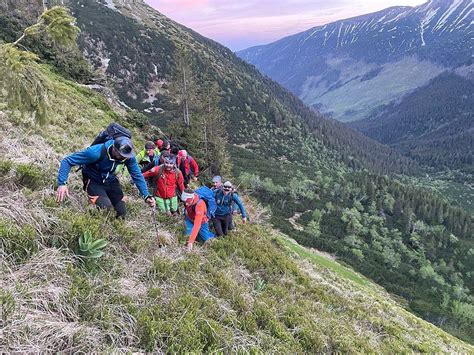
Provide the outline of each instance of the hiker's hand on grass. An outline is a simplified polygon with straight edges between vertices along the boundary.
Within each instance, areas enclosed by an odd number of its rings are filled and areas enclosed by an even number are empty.
[[[192,180],[196,182],[198,179],[198,177],[194,176],[193,175]]]
[[[243,224],[246,224],[247,220],[246,216],[245,218],[244,216],[242,219]]]
[[[58,187],[56,194],[56,202],[61,202],[66,198],[64,197],[69,197],[68,187],[66,185],[62,185]]]
[[[187,243],[187,251],[190,252],[193,250],[193,243]]]
[[[149,198],[148,196],[146,200],[145,200],[148,205],[153,208],[155,208],[156,204],[155,199],[153,197],[149,196]]]

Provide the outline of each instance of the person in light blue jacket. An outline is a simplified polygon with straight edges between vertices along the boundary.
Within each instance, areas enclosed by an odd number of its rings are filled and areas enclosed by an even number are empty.
[[[237,205],[240,210],[242,217],[243,224],[247,222],[247,214],[245,208],[238,195],[233,192],[233,187],[231,181],[226,181],[222,186],[222,188],[217,188],[214,190],[214,194],[217,204],[217,208],[213,222],[216,233],[219,236],[227,235],[233,223],[232,218],[234,210],[234,206]]]
[[[68,176],[70,171],[73,166],[81,166],[83,170],[83,175],[84,189],[87,193],[90,202],[100,208],[110,209],[114,208],[117,213],[117,217],[123,218],[126,213],[126,208],[123,199],[124,196],[118,179],[115,174],[117,167],[121,165],[125,165],[133,181],[148,204],[153,207],[155,206],[155,201],[151,195],[149,195],[146,183],[135,158],[133,150],[133,144],[129,138],[125,137],[119,137],[114,140],[109,140],[102,144],[93,145],[82,151],[74,153],[65,157],[61,162],[57,179],[58,187],[56,195],[56,200],[61,203],[69,194],[67,183]]]

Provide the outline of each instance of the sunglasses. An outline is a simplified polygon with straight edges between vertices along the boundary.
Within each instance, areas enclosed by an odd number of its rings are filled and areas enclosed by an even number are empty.
[[[233,189],[230,187],[224,187],[224,190],[229,191]]]

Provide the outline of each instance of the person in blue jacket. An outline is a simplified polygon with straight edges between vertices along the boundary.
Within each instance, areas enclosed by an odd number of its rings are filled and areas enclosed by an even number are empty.
[[[242,219],[243,223],[246,223],[247,219],[246,211],[243,204],[237,194],[233,193],[233,187],[230,181],[226,181],[221,188],[215,189],[214,194],[217,204],[217,208],[213,222],[216,233],[219,236],[227,235],[229,230],[232,225],[232,219],[234,207],[235,203],[238,207],[242,215]]]
[[[58,187],[56,194],[56,198],[57,202],[62,202],[65,198],[69,196],[68,188],[66,184],[70,170],[74,166],[83,166],[83,171],[84,189],[87,193],[90,202],[100,208],[110,209],[114,208],[118,217],[123,218],[126,213],[126,208],[123,199],[124,195],[121,188],[120,183],[115,174],[117,167],[124,164],[137,187],[147,203],[154,208],[155,202],[153,197],[149,195],[146,183],[135,158],[132,141],[126,137],[119,137],[114,140],[109,140],[102,144],[93,145],[82,151],[77,152],[67,156],[61,161],[57,179]]]

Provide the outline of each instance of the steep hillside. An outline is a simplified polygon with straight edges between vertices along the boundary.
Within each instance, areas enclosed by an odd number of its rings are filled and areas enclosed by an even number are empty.
[[[233,162],[233,173],[241,188],[245,188],[271,209],[273,225],[308,246],[316,246],[336,254],[346,262],[408,300],[409,308],[436,324],[465,339],[472,339],[470,332],[474,314],[463,311],[472,307],[472,263],[471,259],[472,217],[462,209],[453,207],[441,196],[388,176],[380,176],[375,173],[406,172],[413,170],[413,162],[399,158],[397,153],[336,122],[325,119],[307,108],[293,95],[240,60],[227,49],[167,19],[141,2],[121,2],[71,1],[71,5],[82,30],[81,42],[84,53],[106,76],[102,83],[120,92],[121,106],[133,106],[147,113],[147,118],[136,113],[125,116],[122,122],[140,129],[141,138],[158,135],[157,126],[169,133],[182,117],[178,86],[184,68],[189,76],[199,99],[207,103],[206,89],[218,83],[221,110],[230,143],[228,147]],[[61,116],[69,120],[68,131],[77,129],[73,122],[88,122],[81,116],[92,117],[83,107],[73,114],[66,112]],[[205,154],[178,134],[174,137],[182,143],[199,159]],[[60,150],[71,149],[64,134],[52,138]],[[196,114],[191,111],[191,128],[196,128]],[[87,129],[98,130],[100,126],[90,122]],[[54,70],[67,76],[67,72],[55,65]],[[21,22],[23,12],[14,12]],[[70,68],[76,68],[76,62],[69,60]],[[80,138],[83,145],[88,141],[85,135]],[[121,114],[108,117],[112,119],[123,118]],[[153,61],[155,53],[161,61]],[[439,238],[439,248],[433,247]],[[69,106],[62,104],[63,111]],[[421,284],[423,288],[411,286]]]
[[[258,225],[241,226],[231,237],[217,241],[208,249],[200,248],[188,255],[177,241],[182,241],[182,224],[159,217],[159,234],[169,244],[161,249],[157,248],[151,213],[131,188],[127,188],[130,214],[127,221],[112,221],[86,204],[78,174],[73,174],[70,181],[71,199],[64,205],[58,207],[52,194],[52,180],[61,157],[66,153],[86,146],[105,123],[120,118],[100,96],[51,72],[49,67],[41,66],[52,92],[48,123],[41,127],[33,125],[28,116],[21,116],[2,105],[0,111],[0,126],[5,138],[0,143],[2,151],[0,189],[1,290],[2,314],[0,352],[208,352],[212,351],[259,352],[379,351],[384,352],[423,351],[438,352],[471,352],[473,348],[405,311],[382,290],[360,276],[330,260],[322,259],[296,246],[290,248],[301,254],[303,250],[310,262],[295,257],[285,247],[290,242]],[[94,239],[104,238],[109,241],[104,258],[84,264],[76,255],[78,238],[88,230]],[[133,129],[137,145],[142,143],[140,133],[134,128],[137,123],[129,119],[121,122]],[[253,217],[259,212],[252,209]]]
[[[352,126],[367,135],[383,143],[388,144],[425,165],[429,165],[439,169],[447,168],[460,168],[468,172],[473,172],[474,155],[474,81],[460,77],[454,73],[445,73],[430,81],[428,85],[418,89],[405,97],[401,101],[386,107],[366,120],[354,122]]]
[[[472,64],[471,45],[473,3],[469,0],[433,0],[416,7],[394,7],[375,13],[338,21],[322,26],[315,27],[303,32],[282,39],[270,44],[250,48],[237,54],[289,89],[309,105],[313,106],[341,121],[352,121],[365,118],[374,109],[390,102],[423,85],[446,69]]]

